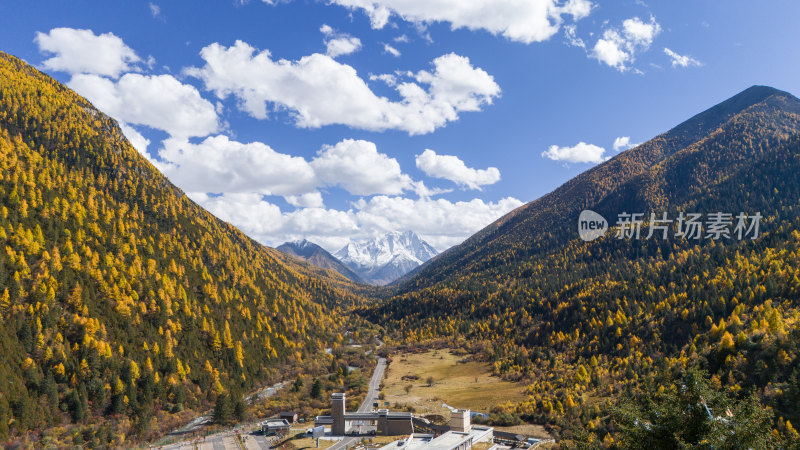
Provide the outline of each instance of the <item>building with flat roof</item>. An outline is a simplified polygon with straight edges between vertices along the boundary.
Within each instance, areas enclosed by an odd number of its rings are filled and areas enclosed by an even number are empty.
[[[469,450],[474,445],[480,442],[491,442],[493,439],[493,427],[473,426],[469,432],[463,432],[449,431],[437,437],[433,435],[421,435],[415,434],[410,436],[404,441],[395,441],[380,448],[379,450],[391,450],[401,447],[405,450]]]
[[[484,426],[471,426],[470,410],[456,410],[451,413],[451,429],[438,436],[431,434],[424,435],[413,434],[403,441],[396,441],[380,448],[380,450],[391,450],[401,447],[405,450],[469,450],[474,445],[480,442],[492,442],[494,438],[494,428]]]
[[[288,432],[290,428],[290,425],[288,421],[284,419],[269,419],[261,423],[261,431],[266,435],[270,435]]]
[[[316,416],[314,425],[331,425],[331,435],[344,435],[355,426],[359,427],[363,426],[374,427],[377,434],[387,436],[408,435],[413,433],[412,413],[403,412],[391,412],[386,409],[368,412],[356,412],[348,413],[345,408],[346,398],[344,393],[332,393],[332,399],[331,416]]]

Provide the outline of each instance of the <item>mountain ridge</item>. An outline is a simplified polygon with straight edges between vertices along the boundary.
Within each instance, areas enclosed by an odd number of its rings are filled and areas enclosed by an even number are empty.
[[[341,262],[357,273],[364,279],[378,285],[387,285],[435,256],[438,252],[412,231],[404,232],[390,232],[382,236],[360,242],[351,242],[334,254]]]
[[[287,242],[275,248],[279,251],[307,262],[319,268],[332,270],[357,283],[366,283],[366,281],[354,271],[320,246],[303,238],[302,240]]]
[[[617,155],[608,161],[591,168],[566,182],[550,193],[517,208],[468,238],[463,243],[453,247],[440,254],[435,261],[423,268],[412,278],[396,285],[400,291],[424,287],[424,278],[441,279],[437,273],[439,265],[457,266],[468,263],[474,255],[468,249],[486,244],[507,228],[524,225],[518,222],[532,219],[517,219],[531,210],[533,215],[539,215],[545,210],[554,214],[563,214],[563,210],[554,213],[553,207],[566,199],[572,214],[598,201],[599,196],[609,191],[610,187],[597,188],[598,179],[610,180],[612,188],[620,185],[682,148],[690,145],[702,138],[701,134],[707,129],[711,129],[728,120],[737,112],[741,112],[774,96],[794,98],[791,94],[768,86],[754,85],[732,97],[687,119],[666,132],[658,135],[650,140]],[[791,109],[800,112],[796,103]]]
[[[615,432],[614,409],[621,392],[640,393],[643,386],[675,383],[687,368],[704,368],[721,391],[728,393],[754,392],[753,406],[775,410],[774,427],[778,435],[788,428],[783,421],[800,421],[800,373],[794,370],[800,362],[800,226],[800,99],[773,88],[750,88],[642,144],[584,172],[547,195],[517,209],[459,245],[438,257],[399,287],[392,298],[358,309],[365,318],[379,320],[402,341],[447,340],[492,363],[494,374],[512,380],[525,380],[528,400],[502,407],[504,413],[567,430],[583,429],[599,442]],[[753,239],[677,239],[673,222],[669,239],[619,239],[614,223],[621,212],[645,214],[644,237],[651,212],[674,219],[682,212],[695,213],[763,214],[759,235]],[[594,210],[609,220],[611,228],[600,238],[586,243],[577,236],[578,215],[582,209]],[[783,363],[770,365],[763,362],[780,359]]]
[[[233,398],[300,363],[324,357],[323,352],[344,330],[346,319],[335,310],[360,301],[343,278],[323,274],[263,246],[198,206],[140,155],[124,137],[117,123],[60,83],[14,57],[0,51],[0,244],[0,314],[0,440],[32,430],[83,430],[104,446],[128,446],[126,438],[140,438],[209,408],[222,392]]]

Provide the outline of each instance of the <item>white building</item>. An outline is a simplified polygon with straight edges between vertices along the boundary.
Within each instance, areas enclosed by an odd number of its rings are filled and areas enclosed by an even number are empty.
[[[401,448],[405,450],[470,450],[474,444],[481,442],[492,442],[494,431],[493,427],[477,426],[471,426],[470,410],[455,410],[451,416],[451,429],[440,436],[413,434],[403,441],[396,441],[380,448],[380,450],[391,450]]]
[[[290,428],[290,425],[287,420],[283,419],[269,419],[261,423],[261,431],[266,435],[271,435],[275,434],[288,432]]]

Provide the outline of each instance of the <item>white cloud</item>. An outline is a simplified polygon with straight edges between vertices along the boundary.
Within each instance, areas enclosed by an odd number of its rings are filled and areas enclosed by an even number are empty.
[[[393,74],[384,74],[374,75],[374,74],[369,77],[370,81],[380,81],[391,87],[397,86],[398,81],[398,77]]]
[[[287,202],[291,205],[296,207],[311,208],[324,208],[324,204],[321,193],[317,191],[298,195],[292,195],[284,197]]]
[[[703,64],[696,59],[688,55],[681,55],[673,51],[668,48],[664,48],[664,52],[670,57],[673,67],[680,67],[699,66]]]
[[[630,149],[639,145],[638,143],[631,143],[629,136],[619,137],[615,138],[613,145],[613,149],[618,152],[624,150]]]
[[[611,30],[605,30],[602,38],[597,41],[592,51],[595,58],[608,65],[616,68],[622,71],[626,69],[626,63],[631,59],[631,55],[625,50],[625,41],[617,31]]]
[[[433,196],[438,191],[426,191],[421,182],[415,182],[407,175],[403,173],[397,160],[377,151],[376,144],[367,141],[346,139],[332,146],[324,146],[310,162],[302,157],[280,153],[260,142],[242,143],[231,140],[225,136],[212,136],[197,144],[174,138],[165,140],[159,152],[160,161],[155,163],[173,182],[187,192],[207,192],[219,194],[250,194],[283,196],[289,204],[299,207],[319,207],[323,205],[322,197],[318,189],[337,186],[356,196],[380,194],[400,194],[407,190]]]
[[[442,250],[457,244],[502,216],[524,203],[509,196],[496,202],[486,202],[480,199],[454,202],[444,199],[412,199],[399,197],[375,196],[368,200],[361,200],[356,203],[358,223],[362,229],[362,235],[375,235],[394,230],[412,230],[416,232],[437,249]]]
[[[437,188],[429,188],[425,185],[423,181],[413,181],[410,188],[418,197],[423,198],[429,198],[438,195],[448,193],[453,191],[453,189]]]
[[[627,71],[635,60],[636,53],[647,50],[661,30],[660,26],[652,16],[649,22],[644,22],[636,16],[625,20],[621,31],[614,28],[604,30],[602,37],[597,41],[591,51],[591,56],[608,65],[622,72]]]
[[[147,151],[150,142],[133,125],[142,125],[167,132],[170,136],[183,139],[194,136],[205,136],[221,129],[215,108],[211,103],[203,99],[197,89],[190,85],[182,83],[170,75],[148,76],[130,72],[119,77],[122,72],[140,70],[133,64],[143,62],[120,38],[110,33],[95,35],[92,31],[67,28],[54,28],[48,34],[38,33],[35,40],[43,52],[56,54],[42,63],[48,68],[72,73],[68,86],[89,100],[100,110],[116,119],[124,135],[143,156],[158,166],[159,162],[152,159]],[[150,2],[151,13],[156,17],[160,16],[160,7]],[[156,60],[150,55],[144,63],[151,69]]]
[[[580,142],[572,147],[560,147],[556,145],[551,145],[548,150],[542,153],[542,156],[553,160],[574,163],[599,163],[607,160],[608,158],[603,156],[605,152],[604,148],[592,144],[588,144],[584,142]]]
[[[150,2],[149,4],[149,8],[151,12],[152,17],[163,21],[164,19],[163,15],[162,15],[160,6],[154,3]]]
[[[92,102],[97,108],[121,122],[142,125],[162,130],[174,137],[206,136],[219,130],[220,126],[214,105],[202,98],[197,89],[190,85],[182,83],[170,75],[147,76],[133,73],[124,74],[117,82],[93,74],[75,74],[67,85]]]
[[[376,131],[391,129],[403,130],[411,134],[429,133],[451,121],[457,120],[459,112],[480,110],[501,93],[492,76],[481,69],[473,67],[468,58],[453,54],[443,55],[432,62],[434,72],[420,71],[396,86],[400,102],[377,96],[351,66],[341,63],[326,55],[312,54],[297,61],[273,60],[269,51],[255,53],[255,49],[245,42],[237,41],[234,46],[227,48],[215,43],[204,48],[200,53],[206,63],[204,67],[186,69],[187,73],[203,80],[207,89],[212,90],[221,99],[234,94],[240,101],[240,108],[256,118],[267,118],[267,106],[288,110],[299,127],[312,128],[335,124]],[[427,91],[419,84],[428,85]]]
[[[323,24],[320,30],[325,36],[326,54],[332,58],[357,52],[362,48],[361,40],[344,33],[336,33],[330,26]]]
[[[341,211],[322,208],[305,208],[287,212],[283,212],[278,206],[266,201],[259,194],[227,194],[220,196],[209,196],[197,195],[192,198],[221,219],[230,223],[255,239],[265,244],[276,246],[286,241],[308,238],[330,250],[336,250],[349,241],[349,237],[359,232],[355,216],[352,211]]]
[[[479,199],[460,202],[429,198],[438,191],[428,191],[422,182],[412,180],[402,172],[396,160],[378,152],[374,144],[365,141],[345,140],[333,146],[324,146],[310,162],[302,158],[279,153],[262,143],[239,143],[222,136],[214,136],[196,145],[176,139],[166,140],[160,154],[159,168],[194,200],[222,219],[229,222],[262,243],[276,245],[288,240],[307,238],[331,250],[336,250],[351,240],[372,237],[391,231],[415,230],[436,247],[443,249],[455,244],[522,204],[518,199],[508,198],[489,203]],[[326,209],[319,189],[326,186],[340,186],[355,195],[382,194],[359,199],[347,210]],[[264,197],[268,195],[280,195],[296,210],[284,211]],[[395,195],[405,191],[413,191],[421,196],[417,200]]]
[[[457,184],[471,189],[480,190],[482,185],[488,185],[496,183],[500,180],[500,171],[495,167],[490,167],[486,169],[476,169],[467,167],[463,161],[456,156],[450,155],[437,155],[435,151],[427,149],[421,154],[416,156],[416,166],[428,176],[450,180]]]
[[[188,138],[208,136],[221,130],[217,108],[201,96],[197,89],[168,75],[125,74],[137,60],[121,57],[122,64],[68,65],[57,59],[69,52],[44,49],[53,47],[43,38],[42,50],[58,54],[50,63],[73,74],[69,85],[118,121],[124,134],[146,158],[150,142],[134,127],[143,126],[163,130],[171,136],[161,144],[158,161],[150,160],[197,202],[265,244],[275,244],[305,236],[335,251],[353,238],[371,237],[392,230],[416,230],[440,249],[453,245],[522,203],[512,197],[491,203],[479,199],[459,203],[429,197],[443,191],[429,188],[403,173],[397,160],[379,152],[374,143],[349,139],[321,149],[312,160],[277,152],[261,142],[241,143],[224,136],[210,136],[194,144]],[[411,134],[429,132],[457,118],[459,112],[479,110],[501,92],[489,74],[471,65],[468,59],[451,53],[433,61],[431,70],[398,73],[390,80],[401,100],[393,101],[375,95],[352,67],[340,64],[327,55],[315,54],[295,62],[271,60],[267,51],[257,55],[244,49],[245,62],[265,71],[252,73],[237,66],[227,68],[239,85],[224,85],[225,77],[216,79],[219,97],[236,94],[246,111],[259,110],[244,94],[257,92],[256,100],[266,117],[266,103],[292,111],[300,126],[321,126],[331,122],[373,129],[401,129]],[[438,161],[433,168],[467,186],[487,184],[494,177],[492,169],[480,170],[469,168],[455,157],[434,155]],[[374,197],[357,201],[346,211],[325,208],[320,188],[339,186],[354,195]],[[264,196],[282,196],[295,211],[285,211],[266,200]],[[399,196],[412,191],[421,197],[415,200]],[[296,89],[283,97],[277,93],[288,86]],[[350,101],[352,92],[361,95],[353,105]],[[277,83],[261,92],[266,74],[266,83]],[[340,76],[328,81],[329,74]],[[117,38],[122,48],[130,50]]]
[[[577,36],[577,28],[574,24],[564,26],[564,32],[569,46],[577,47],[585,49],[586,45],[585,41]]]
[[[407,189],[411,186],[411,180],[409,176],[402,173],[399,163],[393,158],[378,152],[375,144],[369,141],[346,139],[333,146],[324,146],[310,163],[321,182],[329,186],[339,185],[353,195],[398,194]]]
[[[189,192],[206,192],[231,194],[244,193],[256,193],[260,195],[283,195],[287,196],[310,193],[315,189],[317,184],[315,172],[305,159],[277,152],[263,143],[255,142],[245,144],[231,140],[225,136],[215,136],[207,138],[197,145],[184,140],[174,139],[165,140],[159,154],[162,160],[161,169],[176,185]]]
[[[420,24],[436,22],[445,22],[450,24],[452,29],[466,28],[472,30],[484,30],[496,35],[501,35],[512,41],[527,43],[545,41],[557,32],[563,21],[563,16],[571,16],[574,21],[589,16],[593,5],[587,0],[569,0],[563,3],[556,0],[473,0],[469,1],[457,0],[332,0],[333,3],[352,9],[362,9],[370,18],[373,28],[384,28],[393,13],[405,20]]]
[[[326,42],[326,51],[327,55],[333,58],[337,57],[337,56],[350,54],[356,52],[361,49],[362,45],[360,39],[353,37],[339,37],[331,39]]]
[[[384,52],[390,54],[395,57],[399,57],[401,56],[401,52],[395,48],[388,44],[384,44]]]
[[[426,71],[420,71],[415,77],[418,82],[430,84],[429,95],[423,98],[432,104],[443,103],[448,111],[453,111],[452,116],[456,118],[455,111],[480,111],[481,106],[486,103],[491,104],[492,98],[499,95],[500,89],[491,76],[481,69],[475,69],[470,63],[469,58],[450,53],[434,60],[435,71],[431,73]],[[405,85],[413,91],[417,85]],[[404,87],[401,85],[401,95]]]
[[[653,16],[648,24],[637,17],[633,17],[625,20],[623,23],[623,27],[624,33],[627,39],[634,47],[649,48],[653,41],[656,35],[660,33],[661,29],[660,25],[656,22]]]
[[[510,197],[494,202],[488,202],[478,199],[460,202],[452,202],[442,199],[411,199],[402,197],[378,196],[356,202],[351,209],[345,211],[315,207],[300,209],[293,211],[281,211],[279,207],[265,200],[259,194],[226,194],[219,197],[193,193],[192,198],[221,219],[229,222],[257,240],[268,245],[277,245],[286,241],[304,238],[314,241],[331,251],[337,250],[353,239],[363,239],[383,234],[389,231],[400,231],[413,230],[438,249],[443,250],[462,241],[500,217],[523,204],[519,200]]]
[[[63,71],[72,74],[95,74],[116,77],[121,73],[131,70],[134,64],[141,60],[132,49],[125,45],[122,39],[111,33],[95,35],[92,30],[84,29],[60,28],[53,28],[46,34],[38,31],[34,40],[42,53],[55,55],[42,62],[45,68],[56,71]]]

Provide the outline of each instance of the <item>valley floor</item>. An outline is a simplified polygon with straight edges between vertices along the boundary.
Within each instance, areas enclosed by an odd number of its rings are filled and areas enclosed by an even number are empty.
[[[488,414],[493,406],[507,402],[519,402],[525,399],[524,384],[506,381],[492,375],[490,363],[468,360],[468,355],[449,349],[440,349],[416,353],[398,353],[393,355],[391,363],[387,367],[382,357],[376,366],[369,383],[369,390],[359,411],[368,411],[376,401],[392,410],[404,409],[413,410],[416,416],[439,417],[448,422],[451,408],[469,409],[474,412]],[[258,424],[254,422],[196,440],[189,440],[163,447],[172,450],[194,448],[213,450],[234,449],[243,448],[237,442],[236,429],[243,438],[243,446],[247,449],[265,449],[278,445],[296,449],[317,448],[312,439],[304,437],[304,432],[314,424],[310,423],[293,427],[289,437],[278,441],[273,437],[266,437],[257,432]],[[552,438],[541,425],[523,424],[511,427],[495,427],[501,431],[507,431],[541,439]],[[340,441],[320,440],[320,447],[337,449],[356,442],[357,438],[347,437]],[[382,399],[378,400],[379,386]]]
[[[451,415],[448,407],[465,409],[488,414],[492,406],[508,401],[519,402],[526,398],[523,384],[501,380],[491,374],[490,363],[465,360],[468,355],[460,354],[448,349],[429,350],[423,353],[403,353],[394,355],[386,375],[383,392],[385,401],[393,408],[395,404],[413,408],[418,415],[435,414],[447,418]],[[432,386],[428,382],[428,377],[432,377]],[[412,386],[407,392],[407,386]]]

